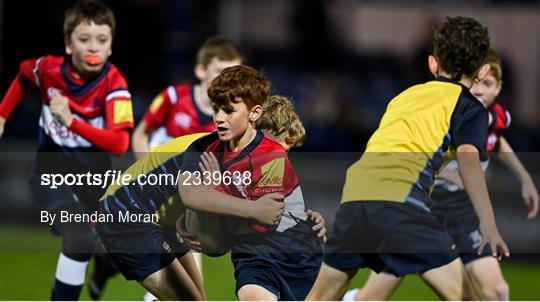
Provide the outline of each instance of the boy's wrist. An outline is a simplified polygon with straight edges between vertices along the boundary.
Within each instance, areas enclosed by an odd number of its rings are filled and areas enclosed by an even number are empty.
[[[523,174],[518,176],[522,185],[534,185],[534,183],[530,175],[528,174]]]
[[[256,213],[256,203],[251,203],[251,202],[247,204],[245,208],[246,210],[247,218],[250,219],[255,219],[256,221],[256,216],[255,211]]]
[[[71,116],[66,117],[65,121],[66,125],[65,126],[69,129],[71,129],[73,127],[75,119],[74,119],[73,115],[69,115]]]

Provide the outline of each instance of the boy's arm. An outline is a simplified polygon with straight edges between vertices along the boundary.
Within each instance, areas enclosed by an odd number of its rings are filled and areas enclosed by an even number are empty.
[[[121,155],[127,151],[129,147],[129,131],[126,129],[115,130],[107,129],[102,129],[96,128],[89,124],[81,120],[74,118],[72,123],[68,128],[86,139],[99,148],[117,155]]]
[[[474,145],[464,144],[457,147],[457,157],[459,168],[459,172],[465,187],[480,221],[480,230],[483,236],[481,244],[478,251],[479,255],[481,253],[486,244],[490,244],[493,256],[499,259],[509,256],[509,251],[497,228],[493,211],[486,185],[484,175],[481,169],[478,150]]]
[[[150,135],[157,129],[162,126],[165,125],[171,113],[172,107],[171,98],[170,94],[173,93],[176,98],[176,94],[174,86],[170,86],[159,93],[152,101],[152,102],[140,123],[137,126],[132,136],[133,137],[132,146],[134,152],[137,159],[141,158],[145,154],[150,151],[149,140]]]
[[[74,117],[69,107],[69,99],[57,92],[54,92],[49,106],[53,115],[66,127],[89,141],[96,146],[105,151],[120,155],[126,152],[129,146],[129,133],[127,129],[123,128],[113,130],[111,129],[103,129],[97,128],[81,120]]]
[[[145,121],[143,119],[137,126],[133,133],[132,138],[132,148],[136,159],[139,159],[150,150],[149,145],[149,137],[152,132],[147,126]]]
[[[35,79],[32,71],[37,62],[38,61],[35,59],[23,61],[20,66],[19,71],[2,100],[0,104],[0,137],[2,137],[4,129],[4,125],[12,112],[17,105],[22,99],[28,90],[35,86]]]
[[[182,173],[179,177],[178,188],[182,202],[188,208],[192,210],[216,214],[229,215],[249,219],[254,219],[266,225],[276,225],[280,220],[284,206],[283,202],[276,202],[276,200],[283,199],[282,195],[275,193],[265,195],[254,201],[238,198],[215,190],[212,186],[204,185],[194,185],[189,173]],[[192,173],[191,177],[194,177]]]
[[[527,215],[527,219],[533,219],[538,214],[539,206],[539,195],[532,179],[530,175],[504,137],[500,137],[498,153],[499,157],[514,174],[522,184],[522,196],[526,205],[528,206],[529,210]]]

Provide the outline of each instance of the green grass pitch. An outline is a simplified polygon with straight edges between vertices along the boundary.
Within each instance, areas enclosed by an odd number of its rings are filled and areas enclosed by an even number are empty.
[[[48,300],[60,244],[60,238],[51,236],[45,227],[35,227],[8,225],[0,225],[0,300]],[[502,264],[504,274],[510,286],[512,300],[540,300],[540,263],[523,264],[509,261]],[[233,271],[229,255],[218,258],[203,257],[205,287],[210,300],[235,300]],[[144,293],[143,289],[135,282],[127,282],[121,275],[117,275],[109,283],[103,297],[106,300],[141,300]],[[408,276],[391,299],[398,300],[438,300],[432,291],[415,276]],[[368,270],[362,270],[354,280],[353,286],[361,286],[368,274]],[[90,300],[86,286],[81,294],[81,300]]]

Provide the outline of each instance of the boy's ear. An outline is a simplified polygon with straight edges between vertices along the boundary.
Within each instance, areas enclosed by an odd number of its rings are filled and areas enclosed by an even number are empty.
[[[428,66],[430,71],[434,77],[437,77],[439,68],[437,59],[433,55],[429,55],[428,58]]]
[[[249,121],[251,122],[255,122],[261,117],[263,113],[263,109],[261,105],[255,105],[251,110],[250,114],[249,115]]]
[[[70,45],[71,45],[70,41],[66,39],[65,42],[65,51],[67,55],[71,55],[72,54],[72,50]]]
[[[488,64],[483,64],[480,68],[475,78],[476,81],[480,81],[486,77],[489,73],[491,66]]]
[[[195,64],[194,73],[199,81],[202,81],[206,76],[207,72],[206,68],[203,64],[199,63]]]

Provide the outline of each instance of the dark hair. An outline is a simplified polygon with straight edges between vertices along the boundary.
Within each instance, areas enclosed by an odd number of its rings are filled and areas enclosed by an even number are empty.
[[[445,72],[449,74],[452,79],[459,81],[464,75],[468,77],[473,77],[484,63],[490,44],[487,28],[483,26],[475,20],[471,18],[458,16],[453,18],[447,17],[444,24],[434,33],[433,52],[438,61],[440,68]]]
[[[80,23],[85,22],[89,23],[92,22],[99,25],[107,25],[110,27],[112,36],[114,38],[116,26],[116,23],[114,15],[111,9],[107,5],[100,1],[96,0],[81,0],[83,1],[78,1],[70,8],[66,10],[64,21],[64,41],[70,41],[71,34]]]
[[[214,57],[218,58],[220,60],[224,60],[229,61],[238,59],[241,61],[244,59],[236,47],[233,42],[225,38],[216,36],[208,38],[199,49],[197,53],[197,62],[207,67]]]
[[[224,69],[211,83],[208,89],[208,95],[215,106],[222,107],[228,107],[231,103],[237,103],[244,102],[249,110],[256,105],[262,105],[268,96],[271,89],[271,82],[260,72],[251,67],[243,65],[238,65]]]

